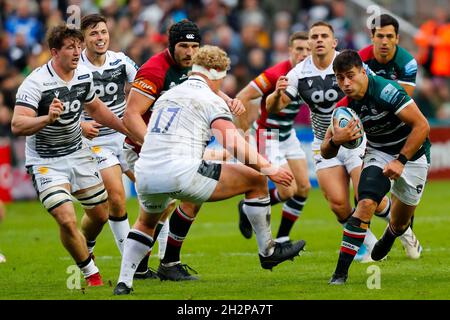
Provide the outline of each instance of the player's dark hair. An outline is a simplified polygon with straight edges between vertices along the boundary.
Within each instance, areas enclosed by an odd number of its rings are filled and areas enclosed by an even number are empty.
[[[103,16],[99,14],[89,14],[91,15],[84,16],[81,21],[81,31],[83,31],[83,32],[87,29],[91,27],[94,28],[100,23],[103,22],[106,24],[107,22],[106,18]]]
[[[66,24],[62,24],[52,28],[49,32],[47,38],[49,49],[57,49],[57,50],[61,49],[64,43],[64,40],[70,38],[79,40],[83,43],[84,39],[82,32],[74,27],[68,26]]]
[[[310,26],[310,30],[314,27],[323,26],[328,27],[332,32],[334,36],[334,29],[332,25],[324,21],[319,21],[314,23]]]
[[[371,30],[372,35],[374,35],[376,31],[376,28],[380,28],[391,25],[394,27],[395,33],[397,35],[398,35],[399,27],[399,22],[392,16],[388,14],[380,14],[382,15],[373,18],[371,22],[372,29]]]
[[[343,73],[348,71],[354,67],[361,68],[363,67],[363,63],[362,60],[357,51],[349,49],[345,49],[339,54],[338,54],[334,60],[333,65],[333,69],[335,73]]]
[[[305,31],[300,31],[293,33],[289,38],[289,46],[293,46],[292,45],[295,40],[308,40],[309,38],[308,33]]]

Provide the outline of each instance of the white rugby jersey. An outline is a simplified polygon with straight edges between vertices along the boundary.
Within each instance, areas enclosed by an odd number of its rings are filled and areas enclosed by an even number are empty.
[[[105,63],[99,67],[92,64],[86,56],[86,49],[82,51],[80,63],[84,65],[92,71],[96,94],[110,109],[113,113],[121,119],[124,113],[126,104],[125,87],[126,82],[131,83],[134,79],[138,69],[138,66],[127,56],[124,53],[120,52],[107,51]],[[104,126],[99,128],[99,137],[117,132],[115,130]],[[83,112],[84,120],[89,121],[94,120],[85,112]]]
[[[16,97],[16,105],[27,107],[32,109],[36,112],[37,116],[48,115],[48,110],[52,100],[56,97],[64,104],[64,110],[58,119],[53,123],[48,125],[33,135],[26,137],[26,164],[33,164],[40,159],[66,156],[82,148],[83,148],[80,122],[84,103],[88,103],[93,101],[95,97],[94,85],[92,74],[86,67],[80,65],[75,69],[74,76],[69,82],[64,82],[53,69],[51,59],[48,63],[34,70],[24,81],[19,88]]]
[[[338,101],[344,97],[344,93],[340,90],[332,66],[333,62],[324,70],[318,69],[314,64],[312,56],[308,56],[305,60],[298,64],[287,74],[288,80],[288,86],[285,93],[294,101],[300,97],[307,103],[311,111],[311,120],[314,137],[323,141],[327,129],[331,122],[331,115]],[[336,51],[333,60],[339,53]]]
[[[186,81],[169,90],[158,98],[155,102],[142,149],[140,154],[140,158],[136,164],[136,171],[139,167],[148,174],[163,174],[167,169],[174,175],[192,172],[196,172],[201,161],[206,146],[212,137],[211,124],[219,118],[232,120],[232,116],[226,103],[210,89],[204,79],[198,76],[190,76]],[[171,191],[165,188],[165,192]]]

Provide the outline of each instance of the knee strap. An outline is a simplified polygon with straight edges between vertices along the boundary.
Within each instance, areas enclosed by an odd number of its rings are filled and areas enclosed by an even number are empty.
[[[81,193],[74,195],[85,209],[91,209],[95,207],[97,205],[107,201],[108,197],[108,195],[106,189],[105,189],[103,184],[100,184],[93,188],[85,191]]]
[[[370,166],[363,169],[361,173],[358,189],[358,193],[359,201],[366,199],[371,199],[379,204],[382,200],[385,195],[390,191],[391,185],[390,179],[383,175],[382,169],[376,166]]]
[[[50,212],[54,209],[66,202],[72,201],[72,197],[71,196],[67,190],[61,186],[53,186],[43,191],[39,194],[39,198],[42,203],[46,209]]]

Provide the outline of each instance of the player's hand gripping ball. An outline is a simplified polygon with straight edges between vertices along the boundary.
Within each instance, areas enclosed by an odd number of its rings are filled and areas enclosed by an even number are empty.
[[[358,116],[351,108],[345,107],[338,107],[340,108],[335,108],[332,114],[331,125],[331,129],[334,135],[333,119],[336,119],[338,124],[340,128],[346,127],[349,122],[353,119],[358,120],[357,129],[358,127],[363,135],[364,131],[360,120]],[[349,149],[354,149],[360,146],[363,140],[364,136],[358,138],[341,145]]]

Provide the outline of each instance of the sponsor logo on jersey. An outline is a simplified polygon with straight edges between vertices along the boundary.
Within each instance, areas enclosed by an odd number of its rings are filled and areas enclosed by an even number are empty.
[[[188,78],[187,74],[183,74],[179,79],[179,80],[183,80]]]
[[[265,74],[263,73],[256,78],[255,79],[254,81],[259,88],[264,92],[266,92],[271,89],[272,86],[269,80]]]
[[[384,87],[380,95],[380,98],[389,103],[391,103],[395,97],[398,93],[398,89],[393,86],[393,85],[389,83],[389,84]]]
[[[84,88],[77,88],[77,97],[81,95],[86,93],[86,89]]]
[[[314,80],[308,80],[307,82],[310,88],[311,86],[312,88],[313,81]]]
[[[119,59],[115,61],[109,63],[110,66],[114,66],[121,62],[121,59]]]
[[[410,76],[415,74],[416,72],[417,74],[417,63],[415,59],[414,59],[405,65],[405,75]]]
[[[119,77],[122,73],[122,70],[118,69],[119,70],[115,70],[110,74],[112,75],[110,75],[112,79]]]
[[[141,78],[136,78],[132,84],[133,87],[144,92],[148,94],[153,95],[157,94],[157,86],[151,81],[147,79]]]
[[[80,75],[78,78],[78,80],[83,80],[89,78],[90,75],[88,74],[83,74],[85,75]]]
[[[46,86],[52,86],[57,84],[56,80],[55,82],[44,82],[43,85]]]

